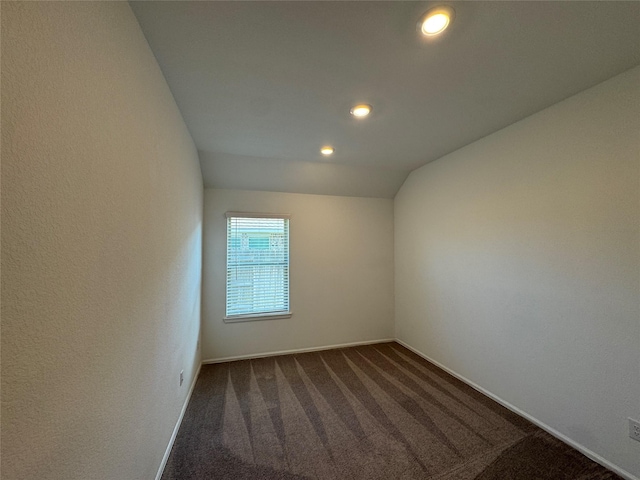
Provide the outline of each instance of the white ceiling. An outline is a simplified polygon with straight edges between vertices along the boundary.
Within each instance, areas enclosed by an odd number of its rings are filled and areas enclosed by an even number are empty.
[[[366,1],[344,2],[133,2],[133,9],[159,63],[198,148],[206,186],[341,195],[393,197],[408,173],[412,170],[630,68],[640,63],[640,2],[370,2]],[[418,36],[415,27],[420,16],[432,5],[451,4],[457,13],[454,24],[440,37],[428,42]],[[355,103],[372,103],[374,112],[365,120],[350,118],[349,109]],[[323,144],[333,145],[337,152],[327,160],[318,151]]]

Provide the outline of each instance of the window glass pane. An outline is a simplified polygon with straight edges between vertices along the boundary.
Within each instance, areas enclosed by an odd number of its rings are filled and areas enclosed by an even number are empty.
[[[248,241],[248,245],[250,249],[268,250],[270,247],[270,239],[268,235],[264,236],[257,236],[249,237]]]
[[[227,220],[227,293],[226,312],[227,316],[288,312],[289,308],[289,220],[285,218],[250,218],[231,216]]]

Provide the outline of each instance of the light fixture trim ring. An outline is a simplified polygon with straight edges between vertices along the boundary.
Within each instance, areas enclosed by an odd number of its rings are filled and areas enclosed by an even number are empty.
[[[441,34],[451,26],[455,18],[455,10],[450,5],[441,5],[430,8],[422,15],[417,25],[417,29],[420,34],[427,37],[433,37]],[[424,27],[427,20],[436,16],[437,15],[443,15],[447,17],[447,22],[440,28],[436,31],[426,31]]]
[[[325,156],[329,156],[333,154],[335,151],[335,150],[332,146],[328,145],[321,146],[320,153]]]
[[[350,113],[353,117],[358,118],[363,118],[368,116],[371,112],[373,108],[370,104],[366,104],[362,103],[363,104],[358,104],[353,106],[350,110]]]

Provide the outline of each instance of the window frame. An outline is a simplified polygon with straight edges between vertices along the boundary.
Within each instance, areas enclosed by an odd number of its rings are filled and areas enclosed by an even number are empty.
[[[225,213],[225,315],[223,318],[224,323],[229,323],[289,318],[294,314],[291,310],[290,279],[291,259],[290,260],[291,214],[262,213],[229,211]],[[284,219],[288,221],[287,230],[287,278],[286,282],[287,288],[287,303],[289,308],[285,311],[265,312],[252,313],[229,315],[227,314],[229,287],[229,243],[230,239],[229,232],[229,218],[246,218],[269,219]]]

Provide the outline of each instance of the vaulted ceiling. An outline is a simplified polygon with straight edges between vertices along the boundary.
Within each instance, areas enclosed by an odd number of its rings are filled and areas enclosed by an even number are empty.
[[[410,171],[626,70],[640,63],[640,2],[368,2],[268,2],[158,2],[131,2],[132,8],[161,67],[199,151],[206,187],[233,188],[341,195],[393,197]],[[426,40],[415,29],[420,16],[430,7],[445,3],[455,8],[455,21],[442,35]],[[370,103],[374,109],[367,119],[353,119],[348,110],[356,103]],[[336,149],[332,157],[322,157],[319,147],[329,144]]]

